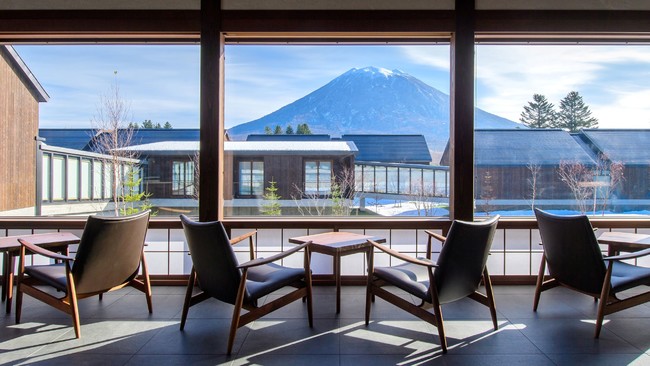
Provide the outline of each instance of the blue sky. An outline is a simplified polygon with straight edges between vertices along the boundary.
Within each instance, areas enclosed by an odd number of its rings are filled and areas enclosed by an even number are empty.
[[[197,128],[199,115],[199,46],[68,46],[52,46],[15,46],[18,52],[51,97],[50,102],[41,104],[41,127],[58,128],[87,128],[96,114],[101,95],[107,92],[112,82],[117,81],[122,97],[130,103],[133,122],[149,119],[162,123],[169,120],[175,128]],[[535,93],[543,93],[555,106],[569,91],[578,90],[599,121],[601,128],[650,128],[650,46],[506,46],[478,45],[477,50],[477,106],[487,111],[517,121],[523,107]],[[226,127],[257,119],[315,90],[351,68],[373,66],[401,70],[444,92],[449,93],[449,49],[448,45],[418,46],[255,46],[233,45],[226,47]]]

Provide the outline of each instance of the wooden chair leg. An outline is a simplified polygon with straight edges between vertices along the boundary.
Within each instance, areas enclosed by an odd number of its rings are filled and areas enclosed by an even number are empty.
[[[25,248],[21,246],[21,250],[19,264],[19,269],[17,281],[16,291],[16,295],[15,320],[16,324],[20,324],[21,316],[22,304],[23,294],[21,290],[21,285],[24,279],[25,253]],[[4,255],[9,256],[9,252]]]
[[[366,254],[367,258],[368,267],[366,293],[365,316],[365,321],[366,327],[369,323],[370,314],[371,306],[371,302],[374,302],[374,296],[371,291],[372,283],[374,268],[374,262],[373,247],[371,246]]]
[[[442,309],[436,298],[433,308],[436,317],[437,323],[437,327],[439,334],[440,341],[442,350],[443,353],[447,353],[447,343],[443,320]]]
[[[20,323],[21,316],[22,304],[23,295],[21,291],[20,290],[20,282],[17,284],[16,295],[15,318],[16,325]]]
[[[196,279],[196,272],[193,266],[192,268],[188,282],[182,313],[180,326],[180,330],[183,332],[186,321],[189,309],[193,291]]]
[[[435,325],[438,329],[441,346],[443,353],[447,353],[447,342],[444,327],[442,311],[441,304],[440,304],[435,283],[432,272],[429,270],[430,286],[429,290],[431,295],[431,303],[433,308],[435,319],[436,324]]]
[[[73,277],[71,273],[70,267],[66,264],[66,272],[68,291],[67,297],[68,303],[70,307],[70,313],[72,317],[76,338],[80,338],[81,334],[80,323],[78,308],[76,292],[74,281]]]
[[[608,302],[611,284],[611,279],[613,268],[613,261],[609,261],[609,263],[605,278],[601,292],[600,301],[598,308],[596,325],[595,334],[595,338],[599,338],[600,333],[601,331],[605,313],[605,309]]]
[[[227,355],[231,354],[237,329],[239,328],[240,315],[246,290],[246,284],[247,270],[244,270],[241,278],[238,292],[236,300],[234,306],[229,337],[228,342],[227,351]]]
[[[308,246],[305,250],[305,279],[307,294],[306,299],[307,297],[308,316],[308,320],[310,328],[313,328],[313,307],[312,286],[312,282],[310,264],[311,255]],[[303,299],[304,302],[304,296]]]
[[[152,293],[149,276],[148,269],[144,253],[144,249],[142,252],[141,263],[142,272],[145,294],[149,313],[151,314],[153,310],[152,309]]]
[[[486,293],[488,305],[493,323],[494,329],[498,331],[498,324],[497,317],[496,308],[493,291],[491,281],[487,267],[484,269],[483,278],[484,284],[486,289]]]
[[[12,305],[13,293],[14,270],[15,262],[15,255],[8,255],[8,261],[7,259],[8,266],[8,270],[6,273],[7,277],[6,282],[6,313],[10,315]]]
[[[534,298],[533,311],[537,311],[538,306],[542,290],[542,286],[544,279],[545,271],[545,267],[546,259],[545,261],[545,256],[543,253],[540,265],[540,267],[536,283],[536,286]]]

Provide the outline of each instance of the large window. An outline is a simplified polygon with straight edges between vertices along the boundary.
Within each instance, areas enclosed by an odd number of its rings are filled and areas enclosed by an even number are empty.
[[[304,165],[305,167],[305,189],[304,191],[306,195],[310,195],[323,196],[331,194],[332,176],[332,165],[330,161],[306,161]]]
[[[194,180],[195,170],[193,161],[173,161],[172,188],[172,194],[177,195],[190,196],[194,194]]]
[[[240,196],[255,196],[253,197],[261,196],[264,192],[264,163],[261,161],[239,161],[239,188],[238,192]]]
[[[199,45],[0,45],[0,90],[8,91],[0,96],[13,96],[10,103],[0,102],[0,115],[4,115],[2,141],[7,153],[0,157],[0,215],[82,215],[92,213],[115,215],[125,206],[131,195],[146,191],[154,211],[161,215],[176,215],[179,210],[192,214],[197,211],[198,202],[194,199],[194,161],[179,163],[179,156],[198,156],[199,84]],[[126,174],[131,169],[142,170],[137,174]],[[143,198],[137,205],[146,205]],[[34,136],[41,137],[34,143]],[[124,187],[136,187],[132,191]]]
[[[534,207],[566,213],[583,213],[598,216],[650,214],[650,107],[647,102],[650,82],[650,48],[646,45],[594,45],[573,43],[565,45],[477,45],[477,120],[475,124],[475,206],[477,215],[499,214],[506,216],[532,216]],[[493,114],[488,124],[479,122],[479,115]]]
[[[425,170],[438,166],[449,138],[449,59],[449,44],[442,38],[418,45],[389,44],[343,45],[322,44],[309,46],[294,44],[249,45],[226,42],[225,75],[225,125],[229,140],[224,165],[224,203],[228,208],[225,214],[234,216],[255,214],[254,207],[262,208],[271,204],[282,206],[281,215],[310,215],[419,216],[422,198],[430,202],[434,194],[414,189],[414,184],[439,187],[439,192],[448,193],[448,181],[439,180],[434,183],[434,174],[410,178],[411,169]],[[252,193],[250,168],[246,170],[249,178],[228,177],[232,164],[254,153],[264,154],[266,186],[271,187],[271,179],[277,196],[270,202]],[[435,202],[441,208],[435,211],[435,216],[446,216],[449,196],[444,196]],[[364,204],[371,199],[372,205]]]

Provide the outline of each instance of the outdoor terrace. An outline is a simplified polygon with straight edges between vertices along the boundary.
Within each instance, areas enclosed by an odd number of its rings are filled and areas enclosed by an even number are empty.
[[[379,299],[373,307],[369,328],[363,324],[365,287],[361,286],[365,263],[361,254],[344,257],[342,262],[344,279],[341,313],[335,313],[335,290],[332,284],[330,257],[313,258],[315,326],[312,330],[307,325],[305,304],[296,302],[244,327],[238,331],[232,357],[226,357],[225,352],[232,308],[213,299],[191,308],[184,333],[178,330],[186,280],[191,264],[180,223],[177,218],[152,218],[147,239],[146,255],[154,282],[153,314],[148,315],[144,295],[128,288],[104,295],[103,301],[93,298],[80,300],[82,339],[76,339],[68,316],[27,296],[24,303],[22,324],[15,325],[13,313],[2,316],[0,336],[0,364],[108,364],[112,365],[223,364],[241,365],[258,364],[378,365],[471,364],[495,365],[524,363],[534,365],[593,363],[598,364],[649,364],[650,332],[647,326],[650,315],[650,305],[646,304],[606,317],[603,333],[598,341],[592,337],[597,304],[588,297],[559,288],[543,293],[538,313],[532,312],[533,284],[541,254],[535,220],[530,219],[501,219],[488,265],[496,284],[495,292],[500,330],[493,331],[488,310],[469,299],[443,306],[450,352],[442,356],[435,328]],[[322,231],[343,230],[385,236],[390,247],[418,256],[425,249],[424,228],[443,232],[450,222],[446,220],[417,221],[405,220],[264,220],[257,218],[253,220],[232,220],[225,222],[234,235],[257,228],[256,246],[259,256],[268,256],[289,246],[288,238]],[[0,220],[2,236],[61,230],[80,234],[85,220],[81,218],[44,218],[35,221],[29,218],[8,218]],[[650,222],[646,220],[595,219],[592,224],[602,230],[650,233]],[[301,264],[284,262],[292,267]]]
[[[372,308],[370,325],[366,327],[363,320],[365,288],[361,286],[343,287],[341,314],[335,315],[334,287],[317,285],[314,289],[314,328],[309,328],[306,317],[306,305],[298,301],[240,329],[236,338],[232,356],[225,356],[232,307],[212,299],[192,308],[184,332],[178,330],[185,289],[181,286],[158,286],[153,289],[154,314],[148,314],[145,299],[140,292],[127,289],[105,295],[101,302],[95,297],[81,300],[82,339],[75,339],[69,316],[26,296],[22,324],[14,325],[13,314],[4,315],[0,321],[0,365],[33,364],[62,365],[79,364],[112,365],[323,365],[514,365],[565,365],[576,364],[607,365],[650,364],[650,331],[647,326],[650,316],[650,305],[643,305],[607,317],[600,339],[592,338],[597,306],[589,297],[560,288],[544,293],[537,313],[532,312],[533,286],[495,286],[495,292],[500,330],[493,331],[488,309],[470,300],[465,300],[443,307],[450,352],[442,356],[436,330],[431,326],[379,299]]]

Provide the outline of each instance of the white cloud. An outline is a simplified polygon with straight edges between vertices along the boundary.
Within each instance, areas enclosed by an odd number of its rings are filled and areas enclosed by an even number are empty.
[[[645,89],[632,92],[621,92],[615,100],[610,104],[602,106],[593,106],[592,111],[594,115],[599,117],[599,128],[641,128],[645,129],[650,128],[650,102],[650,89]]]
[[[409,46],[407,47],[402,47],[405,54],[413,62],[433,67],[445,71],[449,72],[450,68],[450,62],[449,47],[416,46]]]
[[[639,90],[639,85],[648,85],[648,80],[642,81],[637,79],[643,74],[633,72],[635,80],[611,80],[609,73],[616,68],[624,68],[631,64],[646,64],[650,68],[650,48],[630,46],[503,46],[483,45],[477,47],[477,106],[490,112],[517,121],[524,105],[531,100],[534,93],[544,94],[557,108],[560,100],[570,91],[575,90],[580,92],[596,117],[600,119],[600,127],[639,127],[639,118],[647,114],[643,106],[648,100],[644,90]],[[631,109],[627,100],[637,100],[638,104]],[[620,115],[627,115],[626,120],[622,121]]]

